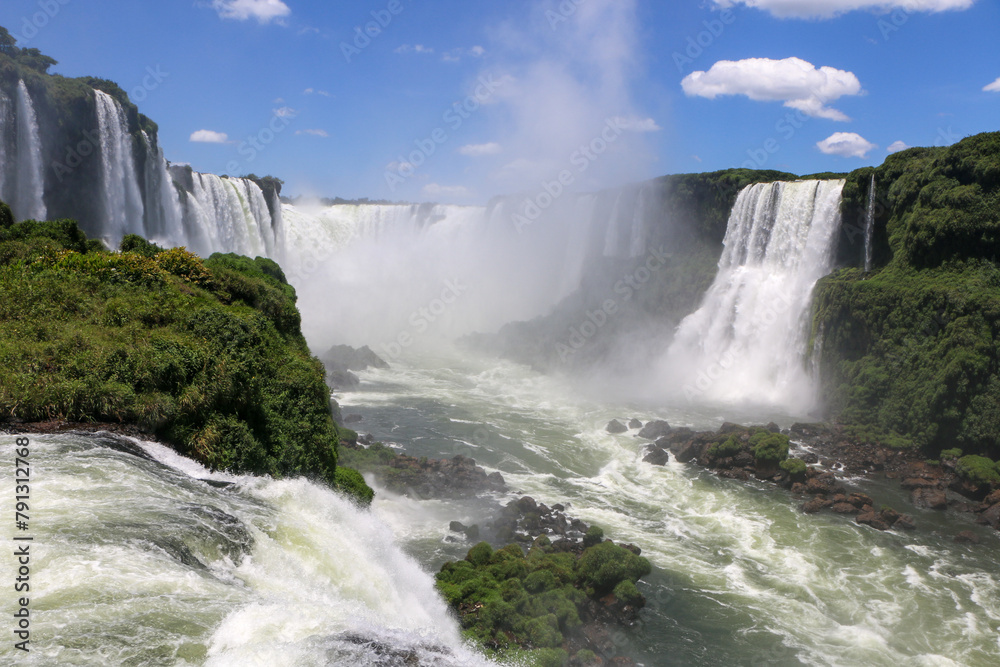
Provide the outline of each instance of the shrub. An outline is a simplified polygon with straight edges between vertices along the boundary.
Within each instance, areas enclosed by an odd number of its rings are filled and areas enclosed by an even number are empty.
[[[217,286],[211,274],[207,269],[201,259],[181,246],[163,251],[155,255],[155,261],[166,272],[180,278],[186,282],[191,283],[208,290],[216,290]]]
[[[337,466],[335,474],[335,484],[336,488],[353,498],[360,506],[369,507],[374,497],[374,492],[366,482],[361,474],[355,470],[341,466]]]
[[[597,526],[591,526],[588,530],[583,540],[583,544],[585,548],[599,544],[604,540],[604,530]]]
[[[634,582],[630,580],[624,580],[614,587],[613,593],[618,600],[624,604],[635,607],[642,607],[645,603],[645,599],[640,593]]]
[[[629,550],[609,542],[605,542],[586,549],[577,564],[578,578],[585,587],[599,597],[611,592],[621,581],[630,580],[634,582],[651,571],[651,567],[647,559],[637,556]]]
[[[770,464],[779,463],[787,459],[789,450],[789,437],[782,434],[772,433],[759,433],[751,439],[754,456],[757,462]]]
[[[796,481],[801,481],[806,476],[807,466],[803,460],[796,458],[790,458],[783,461],[778,466],[789,475],[789,477]]]
[[[942,450],[940,454],[940,460],[947,460],[958,459],[962,457],[963,453],[962,449],[955,448],[951,448],[953,449]]]
[[[163,248],[135,234],[126,234],[123,238],[119,245],[120,252],[132,252],[147,257],[152,258],[165,250]]]
[[[1000,466],[989,458],[975,455],[969,455],[961,458],[958,462],[956,468],[956,472],[962,477],[974,483],[982,485],[989,484],[995,486],[1000,485]]]
[[[741,452],[742,445],[739,439],[736,435],[730,435],[726,440],[714,443],[709,448],[706,455],[711,459],[726,458],[735,456]]]
[[[5,229],[12,226],[15,223],[13,214],[9,206],[0,200],[0,229]]]
[[[493,548],[486,542],[481,542],[470,549],[465,559],[477,567],[488,565],[493,554]]]
[[[532,664],[536,667],[564,667],[567,663],[569,659],[568,653],[564,650],[560,648],[550,648],[534,651],[531,654]]]
[[[553,648],[558,646],[563,642],[563,637],[560,631],[557,617],[553,614],[546,615],[528,620],[525,624],[525,632],[531,645],[540,648]]]

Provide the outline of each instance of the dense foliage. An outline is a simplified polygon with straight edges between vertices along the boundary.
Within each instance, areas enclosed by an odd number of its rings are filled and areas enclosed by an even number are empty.
[[[567,639],[579,630],[587,616],[585,608],[588,602],[613,594],[619,604],[638,609],[646,603],[634,584],[651,571],[650,562],[626,548],[600,539],[598,529],[581,554],[560,550],[544,536],[538,538],[526,556],[519,545],[509,545],[495,552],[486,541],[474,546],[464,560],[445,564],[437,576],[438,586],[451,606],[458,611],[464,631],[488,650],[503,655],[522,655],[519,649],[526,649],[528,664],[562,666],[569,658]]]
[[[0,361],[5,371],[0,380],[0,418],[33,421],[56,419],[135,424],[175,445],[179,451],[213,468],[276,475],[311,475],[345,487],[363,500],[371,500],[361,477],[337,469],[338,430],[332,419],[321,363],[311,356],[301,333],[294,292],[272,260],[215,254],[205,262],[182,248],[163,250],[135,236],[123,240],[124,252],[108,252],[99,241],[88,240],[72,220],[45,222],[27,221],[0,230]]]
[[[876,182],[875,271],[869,275],[856,268],[844,269],[819,282],[815,295],[814,333],[822,338],[822,375],[830,409],[840,419],[880,430],[892,441],[910,440],[933,454],[955,445],[969,452],[1000,456],[1000,348],[1000,269],[995,261],[1000,245],[1000,132],[971,137],[951,147],[912,149],[890,156],[881,167],[852,173],[845,189],[844,216],[855,216],[866,207],[872,174]]]

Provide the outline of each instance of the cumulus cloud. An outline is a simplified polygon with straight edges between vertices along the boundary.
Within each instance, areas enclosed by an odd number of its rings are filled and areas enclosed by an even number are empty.
[[[435,183],[431,183],[423,187],[422,192],[422,196],[435,198],[440,197],[467,198],[472,195],[471,191],[467,188],[463,186],[445,186]]]
[[[983,90],[987,92],[1000,92],[1000,77],[992,83],[984,87]]]
[[[817,147],[824,153],[830,155],[835,155],[843,157],[849,157],[866,158],[868,152],[878,146],[869,142],[856,133],[839,132],[832,135],[826,139],[817,143]]]
[[[216,143],[221,144],[228,143],[229,139],[227,134],[204,129],[195,132],[190,135],[189,141],[199,143]]]
[[[682,86],[687,96],[698,96],[710,99],[726,95],[744,95],[755,101],[779,101],[810,116],[838,121],[851,120],[843,112],[829,107],[828,103],[847,95],[858,95],[863,92],[860,82],[854,73],[826,66],[817,68],[807,61],[794,57],[781,60],[754,58],[737,61],[719,61],[707,71],[695,71],[683,79]]]
[[[282,106],[284,107],[277,108],[273,110],[274,115],[278,117],[286,118],[294,118],[297,114],[296,110],[292,108],[287,106]]]
[[[253,18],[262,23],[268,23],[276,19],[280,19],[291,14],[290,8],[281,0],[213,0],[211,6],[223,19],[246,20]]]
[[[891,154],[910,148],[911,147],[901,140],[893,142],[887,149],[887,152]]]
[[[308,129],[296,131],[295,135],[310,135],[325,138],[329,138],[330,134],[326,131],[321,129]]]
[[[741,5],[766,11],[779,18],[829,19],[855,10],[864,10],[884,13],[899,9],[910,12],[937,12],[969,9],[977,0],[713,0],[718,7],[725,8]]]
[[[458,152],[462,155],[472,157],[476,157],[494,155],[501,153],[502,149],[501,145],[495,142],[481,144],[471,144],[460,147]]]

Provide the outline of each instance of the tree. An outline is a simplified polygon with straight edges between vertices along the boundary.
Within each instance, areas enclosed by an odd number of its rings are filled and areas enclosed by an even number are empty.
[[[13,57],[16,56],[19,50],[16,46],[17,40],[10,34],[6,28],[0,26],[0,53]]]
[[[36,48],[29,48],[27,49],[22,49],[17,56],[18,63],[26,67],[37,70],[42,73],[48,73],[48,69],[58,63],[55,59],[43,54]]]

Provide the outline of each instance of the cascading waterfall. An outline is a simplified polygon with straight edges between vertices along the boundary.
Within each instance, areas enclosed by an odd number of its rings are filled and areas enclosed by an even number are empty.
[[[871,179],[865,222],[865,239],[864,244],[865,262],[864,269],[866,273],[871,271],[873,255],[873,241],[875,214],[876,186],[874,172]]]
[[[183,245],[187,242],[183,222],[183,214],[178,193],[167,170],[167,164],[160,149],[144,130],[142,135],[146,151],[146,162],[144,166],[145,190],[145,233],[149,239],[169,247]]]
[[[213,174],[204,174],[193,172],[193,188],[186,199],[187,203],[186,217],[190,221],[187,226],[190,244],[198,251],[204,253],[216,251],[231,252],[253,256],[275,256],[278,245],[264,194],[256,184],[246,179],[222,178]]]
[[[14,161],[11,157],[8,147],[8,128],[14,127],[13,114],[9,98],[0,89],[0,200],[8,203],[12,200],[8,188],[11,178],[8,174],[12,167],[16,166]]]
[[[46,210],[44,200],[44,178],[42,162],[42,150],[37,119],[29,92],[23,81],[19,81],[17,88],[17,175],[12,207],[16,218],[45,220]]]
[[[95,90],[98,126],[101,145],[101,170],[104,220],[103,237],[114,243],[127,234],[144,234],[144,206],[137,176],[133,141],[124,112],[116,100],[102,91]]]
[[[688,398],[698,401],[779,405],[804,412],[810,408],[814,394],[806,361],[809,329],[808,320],[813,285],[832,268],[834,243],[840,224],[840,203],[844,181],[815,181],[783,182],[750,185],[740,192],[732,211],[716,278],[698,310],[682,322],[665,360],[665,371]]]

